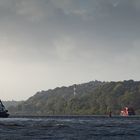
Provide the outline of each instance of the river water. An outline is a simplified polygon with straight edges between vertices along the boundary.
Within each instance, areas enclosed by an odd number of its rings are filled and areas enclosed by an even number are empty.
[[[0,140],[43,140],[41,139],[48,140],[140,140],[140,117],[114,117],[110,118],[103,116],[55,116],[51,116],[47,117],[31,117],[9,118],[0,118]]]

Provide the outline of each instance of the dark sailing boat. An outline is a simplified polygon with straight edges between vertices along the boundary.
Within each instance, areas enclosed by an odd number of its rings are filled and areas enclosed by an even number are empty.
[[[9,110],[6,110],[4,105],[3,104],[1,100],[0,101],[0,117],[7,118],[9,116],[8,111]]]

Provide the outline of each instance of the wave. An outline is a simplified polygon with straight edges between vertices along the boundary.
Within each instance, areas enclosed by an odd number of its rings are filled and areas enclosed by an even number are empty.
[[[129,140],[134,140],[140,139],[140,118],[103,118],[99,117],[91,118],[85,118],[81,117],[75,118],[62,118],[64,117],[55,118],[51,117],[49,118],[45,117],[47,118],[14,118],[0,119],[0,133],[1,131],[0,139],[10,139],[12,135],[13,137],[11,138],[18,139],[48,139],[78,139],[82,140],[87,139],[98,139],[109,140],[122,138]]]

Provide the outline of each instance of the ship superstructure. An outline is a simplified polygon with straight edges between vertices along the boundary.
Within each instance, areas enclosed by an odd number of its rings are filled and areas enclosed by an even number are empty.
[[[135,112],[133,108],[131,107],[124,107],[121,111],[120,115],[123,116],[128,116],[135,115]]]

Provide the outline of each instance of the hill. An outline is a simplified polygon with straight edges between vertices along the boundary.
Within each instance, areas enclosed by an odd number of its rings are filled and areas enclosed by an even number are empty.
[[[22,101],[17,101],[11,100],[13,101],[3,101],[4,106],[7,108],[12,107],[12,106],[15,107],[22,103]]]
[[[22,103],[17,105],[16,107],[8,108],[11,113],[11,114],[28,115],[82,115],[107,114],[110,110],[115,114],[119,114],[121,109],[126,106],[130,106],[134,108],[135,109],[137,114],[140,114],[140,102],[139,104],[140,96],[140,83],[139,81],[127,80],[129,81],[110,82],[90,81],[92,82],[76,85],[76,95],[73,94],[74,90],[74,85],[67,87],[61,87],[50,90],[37,92],[34,96],[30,97],[29,99]]]

